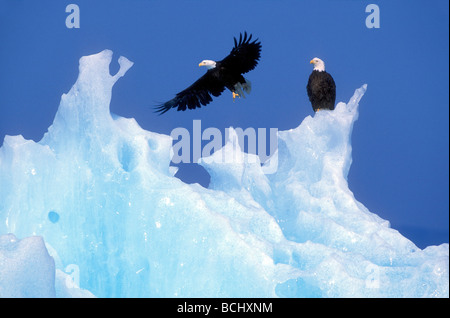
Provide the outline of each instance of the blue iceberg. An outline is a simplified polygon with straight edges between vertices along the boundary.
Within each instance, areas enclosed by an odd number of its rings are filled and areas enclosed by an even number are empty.
[[[347,178],[351,163],[351,135],[353,125],[358,116],[358,105],[366,90],[366,84],[358,89],[348,103],[339,103],[334,111],[321,111],[304,119],[297,128],[278,132],[278,147],[276,155],[262,165],[257,155],[243,152],[236,140],[236,133],[231,127],[227,143],[213,154],[198,161],[212,176],[209,188],[183,182],[175,177],[171,161],[172,137],[143,130],[135,120],[111,114],[109,108],[113,84],[134,64],[125,57],[119,57],[119,72],[113,76],[108,72],[113,52],[107,50],[80,59],[78,79],[70,91],[63,95],[53,123],[40,142],[28,141],[21,136],[6,136],[0,154],[0,297],[329,297],[449,297],[449,245],[431,246],[421,250],[357,200],[348,187]],[[213,160],[232,151],[235,161]],[[277,166],[275,173],[264,174],[266,165]]]

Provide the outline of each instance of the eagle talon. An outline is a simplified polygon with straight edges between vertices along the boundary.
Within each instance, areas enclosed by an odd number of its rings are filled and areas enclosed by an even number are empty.
[[[240,95],[234,92],[232,92],[233,98],[233,102],[234,102],[236,97],[240,98]]]

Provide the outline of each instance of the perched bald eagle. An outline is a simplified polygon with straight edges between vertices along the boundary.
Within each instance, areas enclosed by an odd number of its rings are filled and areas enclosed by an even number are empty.
[[[244,35],[240,34],[239,42],[234,37],[234,46],[229,55],[222,60],[217,62],[210,60],[203,60],[198,66],[204,66],[208,69],[206,73],[190,86],[177,94],[173,99],[156,107],[156,112],[162,114],[173,108],[177,108],[178,111],[184,111],[188,108],[193,109],[209,104],[212,100],[211,95],[217,97],[227,88],[232,92],[233,100],[237,97],[245,97],[244,92],[248,94],[251,90],[251,85],[250,81],[246,80],[242,75],[254,69],[258,63],[260,58],[261,44],[257,39],[250,43],[253,35],[247,36],[246,31]]]
[[[325,64],[322,60],[318,58],[314,58],[309,62],[315,66],[310,76],[307,86],[307,93],[310,101],[315,112],[322,109],[334,110],[335,106],[336,92],[336,86],[334,80],[330,74],[325,71]]]

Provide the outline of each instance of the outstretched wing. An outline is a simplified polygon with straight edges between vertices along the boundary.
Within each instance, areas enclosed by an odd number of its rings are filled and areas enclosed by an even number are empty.
[[[156,106],[156,112],[163,114],[172,108],[177,108],[178,111],[184,111],[188,108],[193,109],[209,104],[212,100],[211,94],[216,97],[221,95],[225,88],[224,84],[219,80],[215,73],[218,72],[214,69],[211,69],[189,87],[179,93],[171,100],[163,104]]]
[[[247,73],[255,68],[260,58],[261,47],[261,43],[257,39],[250,43],[253,35],[247,36],[247,32],[244,32],[244,36],[240,33],[239,43],[235,37],[234,40],[235,47],[231,50],[230,54],[221,61],[220,62],[223,67],[233,72],[241,74]]]

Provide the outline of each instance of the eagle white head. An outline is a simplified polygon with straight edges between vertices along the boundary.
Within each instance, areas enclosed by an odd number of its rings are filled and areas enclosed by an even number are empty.
[[[313,58],[309,63],[314,65],[314,70],[321,72],[325,71],[325,63],[320,59],[316,57],[317,58]]]
[[[199,63],[199,67],[204,66],[208,69],[211,69],[216,67],[216,62],[212,60],[203,60],[203,61]]]

